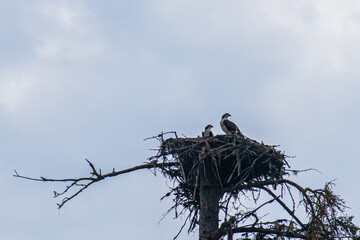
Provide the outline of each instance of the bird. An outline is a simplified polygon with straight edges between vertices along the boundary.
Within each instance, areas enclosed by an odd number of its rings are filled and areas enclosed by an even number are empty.
[[[227,135],[234,135],[239,136],[244,138],[244,136],[240,131],[236,124],[229,120],[228,119],[231,115],[229,113],[225,113],[222,117],[220,124],[222,129],[226,134]]]
[[[202,136],[205,137],[212,137],[214,136],[211,130],[211,128],[212,128],[214,127],[210,124],[206,126],[204,131],[202,132]]]

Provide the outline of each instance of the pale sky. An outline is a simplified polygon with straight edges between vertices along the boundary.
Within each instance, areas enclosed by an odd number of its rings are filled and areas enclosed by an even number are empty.
[[[222,114],[228,111],[243,133],[249,137],[268,144],[278,144],[285,153],[297,157],[288,161],[294,169],[317,168],[321,173],[312,172],[301,175],[297,179],[302,185],[318,188],[327,182],[337,178],[335,192],[345,199],[349,215],[355,215],[355,222],[360,226],[359,189],[355,180],[360,167],[357,154],[360,116],[360,2],[355,0],[342,1],[338,0],[292,1],[269,0],[191,1],[186,0],[120,1],[83,1],[0,0],[0,146],[0,193],[0,230],[2,239],[15,240],[75,239],[80,240],[114,238],[132,240],[173,239],[181,225],[181,220],[174,221],[171,214],[159,223],[163,213],[171,206],[171,200],[159,201],[167,191],[167,183],[160,174],[156,178],[147,170],[117,177],[94,185],[58,211],[56,205],[57,199],[52,198],[53,190],[61,190],[64,185],[30,182],[12,177],[13,169],[24,175],[62,178],[88,176],[89,170],[83,158],[87,158],[104,171],[126,168],[142,163],[156,152],[149,150],[158,146],[156,141],[142,142],[144,138],[173,130],[190,137],[199,135],[207,124],[215,125],[214,134],[221,134],[219,123]],[[197,233],[188,237],[185,230],[179,239],[197,239]]]

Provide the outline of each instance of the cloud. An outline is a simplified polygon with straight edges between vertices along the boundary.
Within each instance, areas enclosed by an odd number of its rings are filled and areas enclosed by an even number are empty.
[[[91,22],[91,15],[80,2],[76,3],[64,1],[54,3],[44,3],[40,1],[33,7],[28,7],[26,11],[19,5],[17,9],[23,13],[23,21],[19,21],[11,20],[15,30],[16,35],[10,35],[9,39],[14,38],[17,45],[21,46],[28,55],[24,56],[18,56],[16,61],[5,61],[0,68],[0,109],[9,114],[20,113],[26,106],[30,109],[35,107],[34,102],[41,103],[40,96],[46,97],[50,97],[49,101],[56,99],[56,94],[48,94],[49,91],[53,91],[54,85],[61,86],[56,90],[61,91],[61,87],[65,85],[71,80],[64,79],[64,74],[65,70],[70,68],[69,65],[84,64],[89,60],[93,60],[100,56],[105,47],[100,34]],[[21,42],[17,32],[20,32]]]
[[[40,85],[41,81],[37,73],[31,70],[22,68],[13,68],[15,69],[4,71],[0,71],[0,80],[1,78],[0,87],[0,105],[7,113],[15,111],[23,106],[29,99],[26,97],[32,92]]]
[[[37,12],[43,20],[43,21],[50,22],[51,26],[46,31],[41,33],[37,40],[39,43],[36,49],[36,54],[39,59],[54,59],[59,58],[72,59],[76,59],[88,57],[93,57],[101,53],[104,49],[104,45],[95,30],[89,22],[89,14],[84,7],[81,6],[71,5],[65,2],[59,3],[48,3],[44,5],[38,6]]]

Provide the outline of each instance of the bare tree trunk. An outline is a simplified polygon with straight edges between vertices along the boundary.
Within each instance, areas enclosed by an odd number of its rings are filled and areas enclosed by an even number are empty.
[[[199,180],[200,190],[200,208],[199,231],[199,240],[219,240],[216,237],[209,235],[218,229],[218,218],[219,206],[218,187],[216,183],[216,178],[210,164],[211,159],[205,159],[205,165],[200,166]]]

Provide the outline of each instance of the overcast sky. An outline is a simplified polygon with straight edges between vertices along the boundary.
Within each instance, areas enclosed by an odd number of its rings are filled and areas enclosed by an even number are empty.
[[[355,222],[360,225],[359,188],[355,180],[360,168],[359,151],[360,119],[360,2],[356,0],[326,0],[304,1],[257,0],[203,1],[174,0],[130,1],[83,1],[0,0],[0,193],[0,237],[7,240],[114,239],[141,240],[154,239],[167,240],[172,238],[181,226],[181,221],[174,221],[172,214],[159,223],[163,213],[172,205],[170,200],[159,201],[167,191],[166,182],[160,174],[156,177],[146,170],[110,179],[91,187],[58,212],[52,190],[60,191],[63,185],[30,182],[12,177],[13,169],[24,175],[62,178],[88,175],[89,169],[83,158],[87,158],[104,171],[126,168],[142,163],[155,152],[148,149],[158,147],[157,141],[142,142],[144,138],[172,129],[189,137],[199,135],[206,124],[215,125],[214,134],[221,134],[219,123],[222,113],[229,112],[244,134],[251,138],[270,144],[279,144],[284,153],[297,157],[289,160],[292,167],[298,169],[315,168],[323,173],[312,172],[300,175],[297,180],[305,186],[322,187],[325,182],[337,178],[335,192],[347,201],[349,214],[355,215]],[[179,239],[187,239],[184,232]]]

